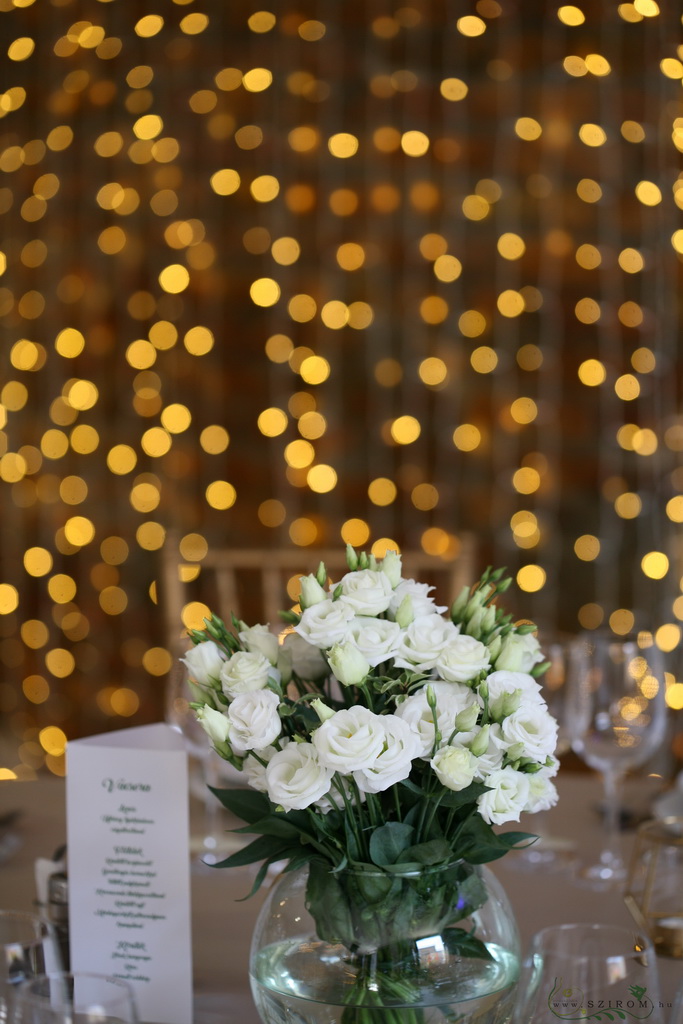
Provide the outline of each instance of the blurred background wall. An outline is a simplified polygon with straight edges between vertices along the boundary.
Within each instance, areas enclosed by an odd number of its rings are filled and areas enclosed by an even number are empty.
[[[214,547],[299,549],[302,574],[315,569],[318,548],[419,549],[451,563],[471,540],[476,569],[505,564],[515,581],[507,605],[551,631],[649,629],[670,658],[667,695],[672,710],[683,708],[680,667],[683,492],[680,338],[683,243],[683,45],[679,3],[582,1],[578,6],[530,0],[276,0],[30,0],[0,0],[0,320],[2,331],[0,398],[0,775],[62,772],[65,739],[163,718],[165,685],[175,657],[163,619],[162,557],[170,553],[189,589],[201,581],[203,561]],[[206,605],[193,600],[184,625],[197,624]],[[297,600],[294,581],[282,602]]]

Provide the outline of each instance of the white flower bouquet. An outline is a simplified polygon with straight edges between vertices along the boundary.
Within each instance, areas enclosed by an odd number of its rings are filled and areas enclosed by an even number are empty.
[[[194,645],[184,659],[196,698],[192,706],[218,754],[244,773],[246,788],[214,791],[225,806],[246,824],[238,830],[258,836],[218,866],[263,862],[253,885],[256,891],[272,863],[285,862],[287,871],[309,864],[307,902],[321,938],[344,943],[351,950],[373,949],[395,919],[398,941],[425,927],[425,917],[440,918],[449,907],[450,945],[461,941],[471,955],[474,941],[468,932],[453,928],[453,907],[459,905],[462,918],[486,898],[466,868],[496,859],[533,836],[523,831],[500,831],[496,827],[555,804],[557,724],[544,703],[538,678],[546,668],[532,623],[516,624],[495,602],[512,581],[489,568],[475,586],[464,588],[450,609],[435,604],[428,585],[403,577],[400,554],[389,551],[381,561],[347,547],[348,573],[331,583],[324,565],[301,580],[300,611],[282,613],[287,627],[279,639],[266,625],[249,626],[233,617],[231,629],[213,615],[203,630],[189,633]],[[447,867],[449,883],[435,904],[419,880],[435,867]],[[394,884],[402,866],[414,870],[409,886]],[[381,899],[369,895],[369,879],[376,886],[379,872]],[[357,885],[358,871],[367,873],[368,885]]]

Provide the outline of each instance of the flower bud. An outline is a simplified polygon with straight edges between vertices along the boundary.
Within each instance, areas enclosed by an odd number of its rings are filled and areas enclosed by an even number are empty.
[[[500,634],[498,634],[487,644],[489,652],[491,664],[495,664],[501,649],[502,641]]]
[[[477,639],[479,639],[481,635],[484,616],[484,612],[481,607],[477,607],[467,622],[465,630],[465,634],[472,636]]]
[[[300,604],[302,609],[310,607],[327,599],[327,595],[314,575],[310,574],[300,579],[301,588],[300,597]]]
[[[464,612],[470,597],[470,587],[464,585],[451,607],[450,614],[452,620],[456,621]]]
[[[381,562],[380,569],[388,578],[393,589],[397,586],[401,579],[402,573],[402,563],[401,556],[397,551],[388,550]]]
[[[472,704],[457,714],[455,718],[455,724],[458,731],[467,732],[474,728],[478,718],[480,709],[477,704]]]
[[[352,641],[343,641],[333,645],[328,654],[329,665],[337,679],[345,686],[358,686],[364,681],[370,670],[370,664],[362,653]]]
[[[194,712],[197,720],[210,739],[217,747],[226,744],[229,738],[230,724],[228,718],[222,713],[207,705],[205,705]]]
[[[346,544],[346,561],[350,571],[356,571],[358,567],[358,557],[354,549],[350,544]]]
[[[470,750],[474,756],[479,757],[486,753],[488,748],[490,725],[487,724],[481,728],[475,737],[468,745]]]
[[[402,629],[405,629],[413,621],[414,617],[412,602],[410,595],[406,594],[400,604],[395,616],[395,620]]]
[[[335,713],[335,711],[327,706],[320,698],[316,698],[311,701],[311,706],[318,716],[321,723],[333,717]],[[299,736],[294,738],[299,740]]]
[[[485,610],[482,620],[481,632],[488,635],[495,626],[496,620],[496,608],[492,605]]]
[[[507,751],[507,758],[512,762],[519,760],[524,755],[524,743],[520,741],[510,746]]]
[[[293,659],[291,650],[280,645],[278,650],[277,663],[277,669],[279,670],[283,687],[286,687],[291,680],[293,668]]]

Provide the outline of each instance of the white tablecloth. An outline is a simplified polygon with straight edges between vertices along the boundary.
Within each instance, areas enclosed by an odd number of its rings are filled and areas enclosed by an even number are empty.
[[[242,1024],[259,1024],[250,993],[247,968],[252,927],[263,897],[259,895],[244,902],[237,902],[250,890],[254,867],[229,870],[203,868],[192,872],[194,986],[196,999],[195,1024],[217,1024],[229,1018]],[[65,837],[65,787],[62,781],[51,777],[34,782],[0,782],[0,814],[16,807],[22,811],[17,827],[23,846],[0,867],[0,907],[30,910],[35,900],[33,866],[36,857],[49,857]],[[539,929],[550,924],[568,922],[600,922],[629,925],[633,922],[618,892],[596,892],[578,885],[567,875],[515,870],[514,853],[491,865],[507,891],[517,917],[523,944]],[[596,808],[601,793],[598,781],[590,774],[559,773],[560,802],[545,818],[551,833],[573,840],[581,857],[594,857],[598,852],[603,836]],[[677,987],[683,983],[683,960],[657,957],[664,1002],[672,1003]],[[630,795],[646,806],[653,790],[641,784]],[[201,808],[192,799],[192,820],[197,826],[201,819]],[[532,832],[535,822],[531,816],[519,826]],[[628,856],[634,835],[624,835],[625,852]]]

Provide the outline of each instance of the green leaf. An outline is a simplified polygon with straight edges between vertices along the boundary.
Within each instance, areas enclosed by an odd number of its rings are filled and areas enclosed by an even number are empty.
[[[400,822],[390,821],[375,829],[370,837],[369,850],[371,859],[373,863],[379,866],[394,864],[398,861],[401,855],[409,846],[415,831],[411,826]]]
[[[286,840],[268,836],[261,836],[249,844],[232,854],[214,866],[223,868],[236,867],[267,859],[272,861],[287,858],[294,852],[298,851],[300,844],[290,842]]]
[[[442,931],[441,937],[448,951],[451,955],[470,958],[492,960],[493,956],[483,942],[472,934],[460,928],[448,927]]]
[[[348,947],[353,943],[354,927],[347,899],[339,882],[329,869],[329,865],[317,858],[310,861],[306,892],[306,906],[316,923],[316,930],[320,939],[331,942],[341,942]]]
[[[209,786],[210,791],[218,798],[222,805],[242,820],[251,823],[259,821],[271,812],[271,804],[266,795],[251,789],[220,789]]]
[[[416,862],[422,866],[427,866],[446,863],[452,859],[452,853],[450,845],[445,839],[435,839],[407,848],[400,857],[401,862]]]
[[[450,809],[457,808],[469,804],[473,804],[479,796],[488,791],[489,787],[480,782],[473,782],[464,789],[459,791],[449,791],[442,796],[440,800],[440,805]]]

